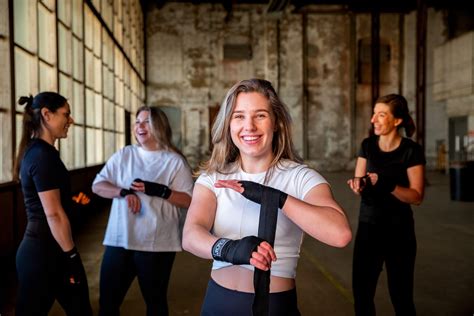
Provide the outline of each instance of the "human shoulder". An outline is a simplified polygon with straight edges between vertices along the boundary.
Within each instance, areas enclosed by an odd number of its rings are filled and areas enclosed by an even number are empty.
[[[137,147],[139,146],[131,144],[133,145],[127,145],[121,148],[112,154],[108,160],[109,161],[121,160],[122,159],[128,157],[137,153]]]
[[[289,160],[281,160],[276,167],[276,172],[281,174],[285,174],[285,177],[289,177],[293,178],[297,181],[305,179],[314,178],[319,182],[327,182],[321,175],[314,167],[304,163],[301,163]]]
[[[59,152],[55,147],[48,143],[40,139],[35,139],[28,145],[27,150],[24,157],[33,162],[38,162],[45,161],[50,162],[53,160],[59,159]]]
[[[422,148],[422,146],[418,143],[411,139],[403,136],[402,141],[405,147],[406,146],[412,148],[417,148],[415,149],[421,150]]]
[[[378,136],[376,135],[372,135],[368,137],[367,137],[364,139],[363,139],[362,143],[361,143],[363,147],[369,146],[373,146],[377,144],[378,140]]]
[[[405,158],[408,163],[408,166],[421,165],[427,164],[426,163],[426,161],[423,148],[422,146],[411,139],[405,137],[403,138],[402,139],[402,144]]]

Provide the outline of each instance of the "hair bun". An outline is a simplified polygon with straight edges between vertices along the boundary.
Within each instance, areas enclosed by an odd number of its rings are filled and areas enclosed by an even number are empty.
[[[18,101],[19,104],[22,105],[26,103],[26,107],[31,106],[32,106],[33,100],[33,98],[31,94],[30,96],[26,97],[28,96],[21,96]]]

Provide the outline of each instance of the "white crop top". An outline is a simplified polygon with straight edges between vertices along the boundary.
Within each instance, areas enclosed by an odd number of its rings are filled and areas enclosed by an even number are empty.
[[[247,199],[240,194],[231,189],[215,188],[214,184],[217,180],[228,179],[247,180],[263,184],[266,173],[250,174],[240,169],[234,173],[230,174],[215,173],[211,174],[202,173],[195,183],[205,186],[215,194],[217,199],[217,206],[215,219],[212,232],[215,236],[233,239],[240,239],[247,236],[258,235],[258,229],[260,209],[260,205]],[[303,231],[279,210],[274,248],[278,260],[272,263],[271,274],[279,277],[296,278],[296,268],[303,236]],[[280,190],[294,197],[303,200],[306,194],[314,187],[323,183],[328,183],[319,173],[305,165],[284,159],[275,170],[270,180],[266,185]],[[231,265],[231,263],[213,260],[212,269],[219,269]],[[253,265],[242,265],[242,266],[253,271]]]

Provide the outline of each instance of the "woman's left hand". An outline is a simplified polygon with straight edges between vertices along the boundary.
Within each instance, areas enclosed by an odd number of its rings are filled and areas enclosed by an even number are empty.
[[[256,251],[252,252],[252,255],[250,259],[250,264],[261,270],[265,271],[271,269],[271,267],[272,261],[276,261],[277,259],[275,252],[273,248],[268,242],[264,241],[258,246]]]

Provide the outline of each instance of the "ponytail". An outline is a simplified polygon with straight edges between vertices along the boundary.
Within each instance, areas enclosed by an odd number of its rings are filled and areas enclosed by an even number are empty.
[[[379,97],[376,101],[376,103],[382,103],[387,104],[390,108],[393,115],[396,118],[402,119],[402,123],[397,128],[405,128],[405,133],[407,137],[411,137],[414,133],[416,129],[415,124],[409,112],[407,100],[401,95],[397,94],[389,94],[384,96]]]
[[[31,140],[40,136],[42,125],[41,109],[44,107],[48,108],[52,112],[56,112],[57,109],[65,105],[68,100],[56,92],[43,92],[33,97],[32,95],[26,96],[21,96],[18,100],[18,105],[24,105],[24,109],[22,127],[22,134],[18,149],[18,154],[14,164],[13,175],[13,180],[19,181],[21,161],[23,158],[26,148]]]
[[[416,127],[413,119],[409,113],[407,113],[401,125],[402,125],[405,130],[405,133],[408,138],[412,137],[416,129]]]

